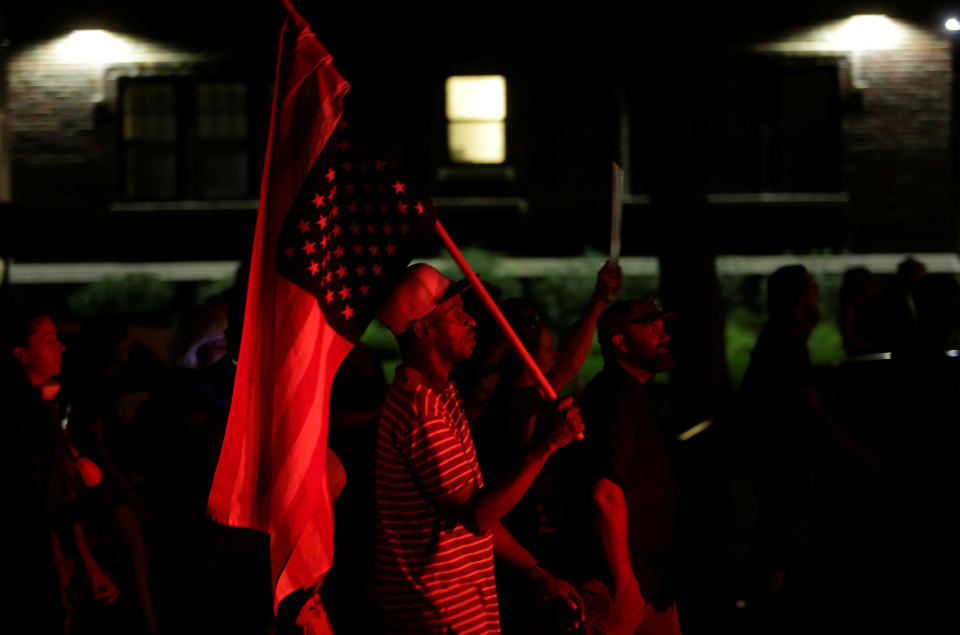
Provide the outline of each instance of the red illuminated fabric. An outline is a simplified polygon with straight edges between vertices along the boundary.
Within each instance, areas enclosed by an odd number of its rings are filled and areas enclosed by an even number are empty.
[[[338,367],[374,315],[391,284],[411,259],[413,239],[429,232],[435,220],[433,204],[408,186],[394,163],[378,155],[361,139],[353,138],[343,118],[343,98],[350,86],[332,65],[332,58],[299,15],[288,6],[289,15],[281,33],[276,86],[249,279],[244,327],[228,426],[208,503],[209,514],[218,522],[269,532],[275,605],[296,588],[313,586],[333,564],[333,516],[326,483],[326,451],[331,383]]]
[[[403,633],[499,633],[499,618],[493,570],[493,535],[476,536],[459,523],[453,510],[468,501],[483,484],[462,403],[452,383],[440,389],[428,385],[417,371],[401,366],[383,405],[377,439],[376,497],[377,501],[377,537],[375,577],[381,624],[385,631]]]
[[[286,20],[281,35],[276,87],[249,278],[244,327],[228,425],[208,503],[208,512],[217,522],[269,532],[275,604],[297,587],[313,585],[331,566],[333,551],[332,511],[326,485],[326,447],[329,391],[335,371],[351,347],[350,340],[330,328],[313,295],[277,273],[277,241],[285,217],[342,115],[342,97],[350,87],[332,65],[332,58],[298,15]]]

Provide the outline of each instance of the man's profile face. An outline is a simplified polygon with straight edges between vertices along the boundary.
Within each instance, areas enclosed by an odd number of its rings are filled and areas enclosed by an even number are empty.
[[[629,324],[623,332],[623,344],[627,350],[623,354],[627,361],[639,367],[648,369],[655,372],[672,370],[674,363],[673,357],[669,346],[670,337],[664,329],[663,318],[647,322],[634,322]]]
[[[471,316],[464,311],[462,297],[458,295],[445,301],[436,307],[427,318],[433,343],[437,350],[452,361],[457,362],[467,359],[472,355],[476,340],[474,330],[475,322]]]
[[[42,316],[35,319],[30,325],[28,338],[25,347],[17,347],[14,351],[14,355],[32,381],[39,384],[48,381],[60,373],[62,354],[65,348],[58,339],[55,325],[48,317]]]

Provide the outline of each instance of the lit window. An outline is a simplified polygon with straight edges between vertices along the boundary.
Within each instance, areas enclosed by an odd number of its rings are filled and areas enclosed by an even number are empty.
[[[505,137],[506,95],[506,82],[504,76],[450,76],[446,83],[446,111],[448,123],[448,144],[451,160],[457,163],[472,163],[491,164],[502,163],[506,160]]]

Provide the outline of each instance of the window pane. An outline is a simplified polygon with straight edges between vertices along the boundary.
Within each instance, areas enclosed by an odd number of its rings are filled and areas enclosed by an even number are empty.
[[[504,76],[452,76],[447,79],[446,88],[446,114],[449,121],[466,120],[501,121],[506,117],[506,84]]]
[[[198,85],[196,95],[197,128],[199,138],[204,140],[215,139],[245,139],[247,135],[247,88],[245,84],[237,83],[212,83]]]
[[[450,122],[448,126],[448,137],[451,160],[458,163],[501,163],[505,161],[505,127],[503,122]]]
[[[198,181],[199,197],[206,199],[236,199],[249,197],[248,186],[249,180],[248,167],[249,163],[246,149],[235,144],[207,144],[200,153],[198,160]]]
[[[126,178],[126,194],[129,199],[166,200],[176,198],[176,158],[173,146],[131,145],[127,147]]]
[[[133,83],[126,86],[123,93],[123,138],[128,140],[173,141],[176,137],[176,101],[174,85],[154,82]]]

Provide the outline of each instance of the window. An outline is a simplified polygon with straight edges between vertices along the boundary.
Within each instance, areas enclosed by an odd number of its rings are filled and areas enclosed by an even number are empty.
[[[455,163],[474,164],[501,164],[506,160],[505,133],[506,103],[506,82],[503,76],[450,76],[446,83],[446,108],[448,135],[448,147],[451,161]]]
[[[249,125],[247,114],[247,85],[240,83],[199,84],[196,88],[196,110],[197,140],[196,169],[199,198],[223,199],[228,198],[241,198],[249,195],[250,163],[247,148]]]
[[[255,197],[260,155],[263,144],[261,129],[268,111],[269,101],[255,99],[251,85],[243,81],[202,80],[195,78],[124,79],[121,84],[122,160],[122,181],[124,198],[136,200],[165,200],[180,199],[223,200]]]
[[[798,60],[744,60],[729,65],[708,82],[705,95],[708,117],[705,159],[712,192],[835,192],[842,188],[841,167],[842,147],[838,64],[831,60]]]
[[[123,138],[125,146],[125,193],[127,198],[156,199],[169,199],[177,197],[177,110],[175,86],[170,83],[136,83],[123,91],[122,106]]]

